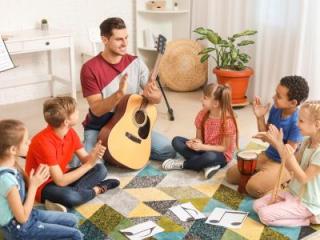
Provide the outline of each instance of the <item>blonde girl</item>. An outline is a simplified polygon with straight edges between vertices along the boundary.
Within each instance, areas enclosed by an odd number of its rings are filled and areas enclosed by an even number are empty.
[[[310,223],[319,224],[320,206],[320,116],[320,101],[311,101],[303,104],[300,109],[298,125],[302,134],[306,137],[299,150],[295,155],[292,147],[287,144],[284,145],[282,141],[283,134],[281,128],[279,131],[275,126],[270,126],[269,130],[266,134],[270,137],[280,154],[281,159],[285,161],[286,168],[292,173],[293,178],[289,184],[288,190],[280,193],[275,203],[270,204],[271,198],[271,194],[265,196],[255,201],[253,207],[262,222],[267,225],[292,227],[309,225]]]
[[[26,179],[28,184],[28,193],[26,193],[25,183],[23,175],[26,177],[18,165],[17,160],[19,156],[25,156],[28,150],[29,146],[28,132],[23,123],[14,119],[0,120],[0,211],[1,215],[0,220],[0,225],[4,232],[6,239],[82,239],[83,234],[76,228],[77,220],[73,214],[61,212],[47,211],[37,209],[33,209],[35,195],[38,187],[49,178],[49,168],[45,165],[41,165],[36,170],[32,170],[28,179]]]
[[[231,103],[231,90],[229,86],[212,84],[209,84],[204,88],[202,100],[203,109],[198,113],[195,120],[196,132],[196,137],[190,140],[186,138],[177,136],[173,139],[172,144],[173,148],[185,159],[168,159],[163,162],[162,166],[165,170],[180,169],[189,169],[198,171],[203,170],[206,178],[212,177],[217,170],[227,165],[228,162],[232,160],[232,156],[238,141],[238,129]]]

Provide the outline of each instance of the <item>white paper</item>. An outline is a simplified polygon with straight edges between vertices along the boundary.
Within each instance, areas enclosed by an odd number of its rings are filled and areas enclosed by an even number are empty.
[[[132,240],[139,240],[147,238],[152,236],[156,234],[164,231],[165,230],[152,221],[148,221],[128,228],[119,231],[126,236],[126,237]]]
[[[187,202],[189,203],[186,203],[172,207],[170,209],[180,220],[185,222],[199,219],[206,218],[205,215],[200,212],[193,206],[191,202]]]
[[[220,208],[215,208],[208,218],[206,222],[207,223],[213,225],[222,226],[228,228],[241,228],[248,214],[248,212],[238,211]]]
[[[4,42],[0,35],[0,72],[10,69],[14,68],[15,67],[8,52]]]

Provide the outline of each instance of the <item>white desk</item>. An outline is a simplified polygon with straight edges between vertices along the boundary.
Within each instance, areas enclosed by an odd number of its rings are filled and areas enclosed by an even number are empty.
[[[54,89],[54,85],[55,81],[69,86],[70,92],[72,96],[76,99],[76,85],[74,75],[75,77],[75,67],[74,50],[73,39],[70,33],[53,30],[45,31],[33,29],[34,30],[29,30],[17,32],[4,33],[3,36],[8,36],[8,38],[5,42],[9,52],[12,55],[45,51],[43,52],[47,52],[48,60],[48,74],[50,78],[51,94],[53,96],[55,96]],[[53,62],[51,51],[57,49],[68,49],[69,51],[69,79],[63,79],[56,76],[52,73],[52,60]],[[36,82],[28,83],[23,85],[28,85],[48,81],[38,81]],[[18,83],[17,86],[22,86],[20,85]]]

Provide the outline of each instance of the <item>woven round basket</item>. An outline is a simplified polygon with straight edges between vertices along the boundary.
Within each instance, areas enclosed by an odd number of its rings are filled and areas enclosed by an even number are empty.
[[[200,61],[200,57],[198,54],[203,48],[198,42],[191,40],[174,40],[167,44],[164,56],[162,58],[159,71],[159,75],[162,82],[169,88],[175,91],[190,91],[195,90],[202,86],[207,80],[207,72],[208,70],[207,63],[202,64]]]

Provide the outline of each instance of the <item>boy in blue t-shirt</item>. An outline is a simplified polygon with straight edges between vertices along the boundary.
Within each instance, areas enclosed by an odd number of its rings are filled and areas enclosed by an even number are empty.
[[[273,143],[265,133],[268,129],[269,124],[272,124],[278,128],[283,130],[283,142],[286,144],[290,144],[295,150],[302,140],[302,136],[298,127],[298,107],[300,103],[307,99],[309,92],[308,84],[305,79],[299,76],[286,76],[281,79],[279,84],[276,89],[276,92],[273,98],[274,104],[270,111],[268,121],[265,121],[265,116],[269,110],[271,104],[262,105],[259,97],[256,97],[253,106],[254,113],[257,119],[258,129],[259,132],[255,137],[267,142],[270,144],[266,151],[259,154],[256,171],[257,171],[249,180],[246,186],[247,193],[253,197],[257,198],[261,197],[274,188],[277,180],[281,159],[277,150],[273,147]],[[228,182],[232,184],[239,184],[240,178],[240,173],[236,164],[228,169],[226,177]],[[285,169],[283,174],[282,183],[288,182],[291,177],[289,172]]]

